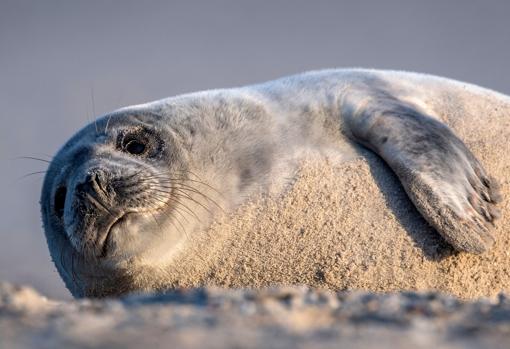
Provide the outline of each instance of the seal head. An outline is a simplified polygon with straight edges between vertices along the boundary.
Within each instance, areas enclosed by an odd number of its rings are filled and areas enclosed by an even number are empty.
[[[78,259],[95,262],[82,264],[107,266],[114,269],[133,259],[146,259],[155,255],[154,251],[158,249],[158,258],[171,258],[167,255],[183,238],[186,231],[193,229],[193,221],[189,219],[185,222],[177,216],[185,209],[191,210],[190,204],[193,200],[200,188],[187,184],[190,180],[186,164],[186,148],[183,137],[164,125],[157,115],[138,112],[134,113],[124,112],[111,115],[85,128],[70,140],[59,152],[49,168],[43,188],[41,203],[45,230],[48,234],[48,244],[60,272],[70,289],[75,289],[76,275],[71,275]],[[66,262],[66,251],[73,251],[72,264]],[[187,208],[181,201],[187,197]],[[183,226],[175,226],[177,221]]]
[[[216,94],[199,97],[182,98],[125,108],[106,116],[87,126],[70,139],[57,154],[50,165],[44,181],[41,198],[42,216],[47,240],[52,257],[66,285],[75,296],[96,296],[118,294],[140,289],[129,279],[135,271],[135,266],[155,266],[158,270],[168,266],[186,242],[193,239],[195,231],[203,231],[221,213],[237,205],[253,191],[268,182],[272,160],[272,132],[259,125],[265,113],[256,107],[231,99],[226,103]],[[235,123],[230,118],[239,118],[227,109],[233,106],[246,117],[256,119],[257,128],[252,129],[244,123]],[[201,119],[203,110],[209,121]],[[204,106],[196,107],[201,99]]]

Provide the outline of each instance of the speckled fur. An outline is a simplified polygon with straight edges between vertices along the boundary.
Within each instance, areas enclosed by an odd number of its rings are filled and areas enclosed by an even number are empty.
[[[122,109],[106,116],[77,133],[57,154],[46,176],[41,199],[43,220],[51,255],[67,286],[75,296],[104,296],[182,286],[217,284],[228,286],[257,286],[269,283],[291,283],[324,284],[334,270],[348,268],[349,259],[331,252],[336,239],[327,237],[343,227],[347,239],[351,230],[354,244],[361,239],[347,221],[339,219],[336,228],[316,225],[304,231],[321,238],[307,241],[317,248],[310,250],[304,246],[302,255],[285,249],[286,234],[282,226],[282,218],[316,222],[319,216],[340,217],[358,206],[357,219],[367,224],[372,218],[358,213],[371,207],[370,199],[354,204],[352,196],[334,207],[299,206],[303,210],[292,218],[275,210],[258,222],[274,221],[275,226],[265,225],[262,236],[249,212],[256,197],[262,211],[285,198],[293,198],[305,163],[317,163],[338,168],[338,176],[351,173],[346,167],[362,155],[369,158],[369,154],[356,144],[363,144],[383,158],[396,174],[410,198],[427,221],[456,249],[476,253],[484,252],[495,242],[492,225],[498,213],[495,204],[501,199],[495,180],[489,177],[478,160],[448,126],[463,120],[451,119],[452,104],[461,107],[469,117],[483,109],[471,109],[472,98],[476,98],[476,106],[495,100],[508,109],[508,97],[470,85],[435,77],[410,73],[361,70],[332,70],[307,73],[263,84],[234,89],[200,92]],[[122,212],[128,209],[138,214],[112,238],[110,255],[101,256],[95,245],[105,213],[92,204],[82,209],[75,193],[89,173],[103,174],[105,186],[115,180],[126,185],[128,176],[135,177],[130,189],[143,185],[136,177],[141,173],[153,182],[135,195],[119,195],[119,189],[113,189],[107,210]],[[143,126],[152,129],[162,140],[163,148],[153,160],[134,158],[115,149],[115,140],[123,130]],[[154,186],[164,187],[159,176],[179,179],[194,190],[186,200],[186,221],[179,219],[171,206],[171,194],[162,197],[150,192]],[[68,186],[63,222],[53,212],[54,192],[62,185]],[[328,282],[332,287],[361,287],[344,269]],[[263,254],[266,267],[238,270],[250,260],[256,261]],[[350,190],[339,182],[323,199],[326,205],[330,195],[340,195]],[[386,280],[381,289],[394,288],[398,281]],[[367,249],[357,259],[377,258]],[[328,268],[321,261],[329,255],[335,262]],[[303,267],[311,272],[311,278],[297,270]],[[213,221],[226,223],[208,230]],[[140,200],[151,203],[140,208]]]

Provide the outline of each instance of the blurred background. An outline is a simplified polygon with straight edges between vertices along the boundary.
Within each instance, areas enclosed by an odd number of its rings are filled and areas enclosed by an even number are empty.
[[[481,0],[418,1],[410,0],[302,1],[298,0],[246,1],[242,0],[222,1],[90,1],[12,1],[0,0],[0,281],[31,284],[50,297],[70,298],[50,259],[41,225],[38,203],[43,173],[21,178],[32,172],[46,170],[45,162],[15,159],[21,156],[50,157],[76,131],[97,115],[125,106],[197,90],[245,85],[312,69],[339,67],[362,67],[418,71],[464,80],[510,94],[510,76],[507,71],[510,60],[510,2]]]

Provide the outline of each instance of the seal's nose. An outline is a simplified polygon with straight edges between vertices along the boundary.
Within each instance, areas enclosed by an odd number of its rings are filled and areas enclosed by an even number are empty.
[[[99,195],[101,197],[109,197],[107,186],[108,188],[107,177],[103,170],[95,169],[93,170],[89,170],[83,181],[76,186],[76,190],[78,193],[85,194]]]

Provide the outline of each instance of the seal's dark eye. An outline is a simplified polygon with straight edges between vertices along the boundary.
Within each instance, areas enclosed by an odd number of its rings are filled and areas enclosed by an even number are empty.
[[[151,130],[143,128],[134,128],[136,129],[127,130],[119,134],[116,145],[118,150],[132,155],[141,156],[149,158],[155,157],[159,152],[161,148],[161,143],[159,137]]]
[[[63,186],[58,188],[55,194],[54,199],[54,207],[55,215],[60,219],[63,217],[66,195],[67,192],[66,187]]]
[[[146,149],[146,145],[141,142],[137,140],[129,140],[125,145],[124,149],[129,153],[135,155],[139,155],[144,153]]]

